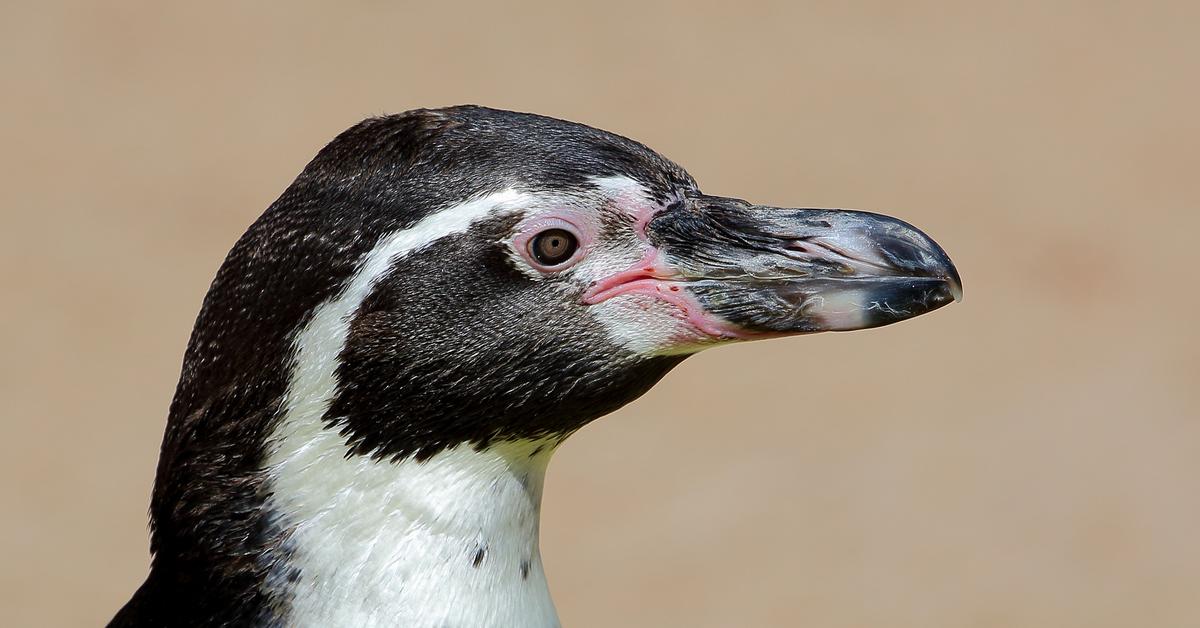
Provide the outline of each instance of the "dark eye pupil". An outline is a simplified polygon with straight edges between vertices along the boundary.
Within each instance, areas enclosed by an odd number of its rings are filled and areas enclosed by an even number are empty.
[[[530,249],[533,256],[539,263],[550,266],[559,264],[570,258],[574,253],[578,245],[576,238],[572,233],[562,229],[549,229],[535,236],[531,243]]]

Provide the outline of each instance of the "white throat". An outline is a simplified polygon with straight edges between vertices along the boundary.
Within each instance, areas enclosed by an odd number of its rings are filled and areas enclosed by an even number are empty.
[[[556,441],[501,442],[479,451],[466,444],[442,452],[420,463],[410,458],[400,462],[378,461],[360,455],[348,458],[312,440],[296,449],[284,440],[280,449],[291,454],[272,469],[271,506],[290,532],[287,542],[291,554],[287,568],[299,570],[297,582],[285,584],[286,572],[276,582],[287,591],[286,626],[515,626],[546,627],[559,625],[543,572],[538,546],[539,510],[545,470]],[[324,432],[344,450],[335,431]]]

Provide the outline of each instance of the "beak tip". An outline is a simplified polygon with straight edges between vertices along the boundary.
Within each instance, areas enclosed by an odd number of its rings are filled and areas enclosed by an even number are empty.
[[[962,283],[956,268],[950,265],[949,272],[945,278],[948,288],[955,303],[961,303],[963,300],[963,294]]]
[[[928,268],[932,271],[930,274],[943,280],[946,284],[947,288],[955,303],[960,303],[963,299],[962,279],[956,266],[950,259],[941,246],[924,235],[933,254],[934,262]]]

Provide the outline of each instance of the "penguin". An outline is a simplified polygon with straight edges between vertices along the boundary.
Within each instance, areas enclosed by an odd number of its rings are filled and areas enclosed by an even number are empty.
[[[638,142],[579,123],[477,106],[458,106],[370,118],[337,135],[235,243],[210,286],[191,334],[163,438],[150,511],[152,564],[147,577],[110,626],[558,627],[538,548],[539,509],[546,466],[557,445],[585,424],[639,397],[690,354],[724,343],[877,327],[929,312],[961,298],[961,280],[945,251],[922,231],[896,218],[863,211],[769,207],[703,193],[686,170]]]

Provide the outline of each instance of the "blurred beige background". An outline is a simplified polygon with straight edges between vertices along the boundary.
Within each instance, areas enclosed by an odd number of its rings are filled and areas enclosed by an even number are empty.
[[[1196,332],[1200,218],[1200,3],[1075,2],[647,3],[480,5],[370,1],[327,3],[6,2],[0,12],[0,64],[4,93],[0,132],[1,413],[0,606],[7,626],[99,626],[127,599],[147,570],[146,512],[160,437],[188,333],[209,281],[230,245],[326,141],[365,115],[466,102],[537,112],[593,124],[643,141],[688,167],[707,191],[770,204],[874,208],[918,224],[946,247],[963,273],[966,302],[891,328],[722,348],[692,358],[640,401],[580,432],[555,457],[545,497],[543,556],[566,626],[1200,627],[1200,335]]]

